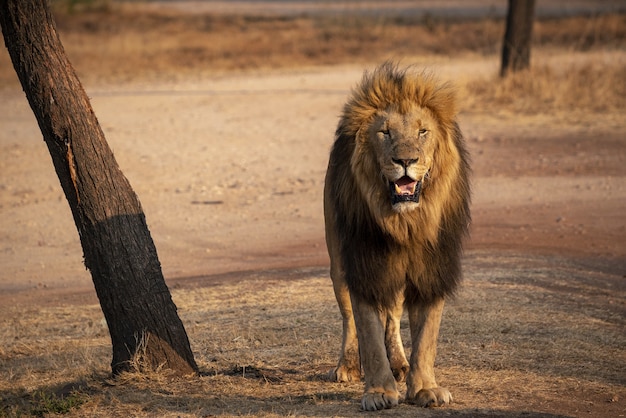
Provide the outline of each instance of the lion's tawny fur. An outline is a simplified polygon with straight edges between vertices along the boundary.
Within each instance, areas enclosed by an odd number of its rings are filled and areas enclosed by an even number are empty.
[[[331,262],[331,276],[335,293],[343,319],[343,344],[338,366],[331,371],[331,380],[352,381],[360,378],[362,366],[365,376],[365,389],[361,405],[366,411],[387,408],[399,404],[399,394],[395,381],[407,381],[406,401],[423,406],[443,405],[453,400],[450,392],[436,384],[434,372],[437,338],[445,298],[454,292],[461,278],[460,260],[463,240],[470,222],[469,159],[456,118],[455,91],[450,85],[440,83],[430,75],[400,69],[394,63],[385,63],[373,71],[365,74],[345,105],[337,128],[327,171],[324,194],[324,208],[327,244]],[[399,331],[403,305],[408,311],[412,342],[411,360],[407,361]]]
[[[387,63],[370,73],[366,73],[346,104],[336,132],[336,139],[331,152],[327,175],[325,200],[334,218],[330,220],[337,234],[347,281],[351,290],[372,303],[388,306],[398,289],[410,284],[406,290],[408,298],[427,302],[454,292],[461,275],[460,264],[461,242],[470,222],[470,204],[469,163],[462,136],[456,121],[455,91],[449,84],[441,84],[432,76],[398,69],[395,64]],[[436,145],[429,177],[424,183],[419,209],[406,213],[398,213],[392,210],[384,184],[380,178],[380,171],[368,147],[367,128],[378,112],[389,110],[403,114],[418,106],[431,113],[438,123],[434,133]]]

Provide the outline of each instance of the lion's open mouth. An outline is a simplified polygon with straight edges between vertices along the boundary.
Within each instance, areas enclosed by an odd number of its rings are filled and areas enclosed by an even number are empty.
[[[415,180],[407,176],[404,176],[394,182],[390,182],[390,190],[392,205],[404,202],[413,202],[418,203],[422,186],[422,181]]]

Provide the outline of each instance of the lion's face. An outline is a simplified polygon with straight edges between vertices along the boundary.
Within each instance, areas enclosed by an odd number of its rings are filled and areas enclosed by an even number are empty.
[[[435,147],[436,121],[427,109],[416,107],[404,114],[391,110],[378,113],[370,126],[367,139],[371,150],[375,157],[382,181],[387,192],[386,196],[394,211],[401,213],[407,211],[415,209],[419,206],[423,182],[427,177],[432,166],[433,156]]]

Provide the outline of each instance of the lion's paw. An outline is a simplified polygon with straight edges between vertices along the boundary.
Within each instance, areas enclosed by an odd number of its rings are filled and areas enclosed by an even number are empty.
[[[436,388],[423,389],[418,392],[415,396],[411,398],[407,397],[406,401],[413,404],[426,408],[433,407],[443,406],[452,402],[453,401],[451,393],[445,388],[441,387],[434,387]]]
[[[405,361],[404,363],[394,364],[391,365],[393,375],[395,380],[400,383],[405,382],[407,376],[409,371],[409,366],[407,362]]]
[[[375,411],[390,408],[398,405],[399,399],[399,393],[396,391],[383,391],[385,392],[371,390],[365,393],[362,398],[361,406],[364,411]]]
[[[358,382],[361,377],[361,373],[359,369],[350,368],[343,365],[332,369],[329,372],[328,377],[331,382],[338,382],[342,383],[351,382]]]

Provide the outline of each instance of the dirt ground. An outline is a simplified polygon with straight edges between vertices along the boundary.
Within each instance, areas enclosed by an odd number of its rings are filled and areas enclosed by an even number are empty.
[[[339,112],[350,89],[361,77],[362,65],[345,65],[256,71],[210,77],[111,84],[92,80],[84,85],[109,143],[142,203],[168,284],[175,289],[202,289],[208,286],[226,286],[242,277],[259,290],[294,277],[316,281],[326,274],[328,263],[323,234],[322,191],[327,158]],[[551,295],[553,306],[592,307],[622,339],[626,329],[626,119],[622,111],[590,114],[577,111],[519,115],[506,110],[489,113],[462,108],[459,118],[473,159],[473,221],[471,237],[467,244],[465,267],[469,286],[484,286],[485,303],[508,286],[533,286]],[[24,306],[58,306],[97,303],[89,274],[84,268],[78,236],[36,121],[20,88],[6,85],[0,92],[0,312]],[[511,394],[512,409],[502,416],[626,416],[626,355],[617,348],[612,372],[602,382],[612,385],[612,392],[577,391],[574,375],[550,394]],[[498,62],[491,57],[462,57],[419,61],[442,77],[462,84],[470,78],[498,73]],[[538,373],[553,362],[537,357],[534,370]],[[464,312],[462,296],[454,302],[453,318]],[[601,59],[625,60],[624,53],[619,51]],[[498,404],[495,411],[480,412],[486,416],[497,416]],[[442,336],[448,343],[459,336]],[[452,359],[461,367],[464,359]]]
[[[361,78],[362,67],[341,66],[243,75],[185,82],[86,87],[99,121],[124,173],[139,196],[159,252],[165,275],[169,280],[234,271],[307,266],[327,264],[321,204],[324,173],[338,115],[350,88]],[[621,114],[594,115],[589,121],[566,115],[536,115],[486,114],[469,109],[461,112],[460,119],[473,160],[473,227],[467,251],[497,250],[603,260],[617,272],[623,271],[626,252],[626,226],[623,213],[626,197],[624,182],[626,154],[622,131],[625,124]],[[82,264],[81,250],[71,216],[34,118],[21,90],[2,91],[0,144],[2,148],[1,231],[3,273],[0,279],[3,297],[39,288],[54,290],[90,288],[90,279]],[[429,66],[444,78],[470,66],[461,60]],[[496,72],[498,63],[472,60],[473,71]]]

